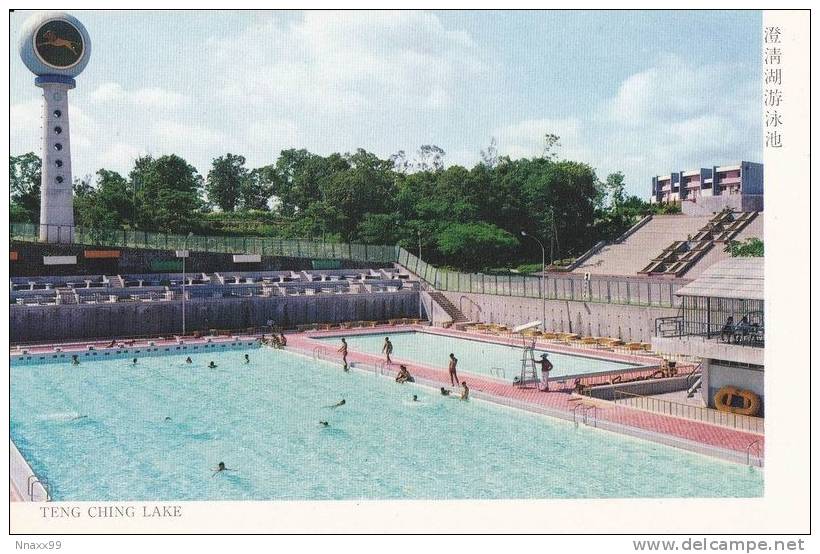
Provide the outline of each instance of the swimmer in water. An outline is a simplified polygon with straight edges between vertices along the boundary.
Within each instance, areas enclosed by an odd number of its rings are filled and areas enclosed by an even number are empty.
[[[417,395],[414,394],[412,397],[412,401],[415,402],[419,402]]]
[[[250,362],[249,355],[247,354],[244,355],[245,364],[249,364]]]
[[[324,427],[328,427],[329,426],[329,422],[325,421],[319,421],[319,424]]]
[[[138,363],[138,359],[137,358],[133,358],[132,361],[132,365],[136,365]]]
[[[89,417],[86,415],[81,415],[79,416],[74,417],[70,420],[74,421]]]
[[[213,469],[214,473],[213,473],[212,477],[216,475],[217,473],[231,471],[238,471],[235,469],[227,468],[224,463],[225,462],[219,462],[217,468]]]
[[[345,399],[341,399],[340,401],[333,405],[328,406],[324,406],[327,408],[334,409],[345,405],[346,403]]]
[[[463,400],[468,400],[469,398],[469,388],[467,385],[466,381],[462,381],[461,386],[462,384],[462,390],[460,395],[460,399]]]
[[[72,355],[72,365],[79,365],[80,363],[78,356],[75,354],[76,355]]]
[[[170,416],[166,416],[164,420],[164,421],[168,422],[171,421],[171,417]]]
[[[210,361],[208,367],[212,369],[217,368],[217,365],[213,362],[215,361]]]
[[[440,390],[441,395],[444,396],[450,396],[451,392],[450,390],[446,389],[443,387],[441,387]]]
[[[185,361],[186,364],[192,364],[192,359],[189,357],[187,357]]]

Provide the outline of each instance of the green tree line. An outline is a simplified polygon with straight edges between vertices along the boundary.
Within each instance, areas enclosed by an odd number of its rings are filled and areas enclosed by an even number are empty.
[[[214,159],[205,176],[178,155],[138,157],[127,176],[105,169],[74,182],[76,224],[93,229],[123,228],[180,233],[251,235],[314,238],[318,240],[400,245],[415,253],[420,247],[425,261],[472,272],[540,260],[541,247],[521,232],[539,238],[554,261],[575,257],[600,240],[615,238],[647,212],[676,209],[649,204],[634,196],[625,196],[624,174],[614,172],[601,181],[592,167],[582,162],[559,159],[553,151],[559,137],[547,134],[544,155],[527,160],[498,156],[493,141],[473,168],[445,164],[446,152],[435,145],[424,145],[411,157],[400,151],[386,160],[362,149],[350,153],[322,156],[303,149],[284,149],[273,164],[249,169],[243,156],[229,153]],[[11,222],[37,222],[39,217],[40,158],[30,153],[10,158]]]

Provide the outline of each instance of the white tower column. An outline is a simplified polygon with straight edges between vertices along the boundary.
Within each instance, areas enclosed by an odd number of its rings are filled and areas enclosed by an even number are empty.
[[[36,84],[43,89],[41,196],[40,225],[39,237],[41,242],[58,243],[73,243],[74,224],[68,96],[68,91],[74,87],[74,80],[67,77],[50,76],[37,78]]]

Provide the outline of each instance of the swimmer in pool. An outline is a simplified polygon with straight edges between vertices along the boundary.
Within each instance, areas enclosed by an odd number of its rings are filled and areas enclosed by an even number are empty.
[[[81,415],[79,416],[74,417],[70,420],[74,421],[89,417],[86,415]]]
[[[460,395],[460,399],[463,400],[468,400],[469,398],[469,388],[467,385],[466,381],[462,381],[461,386],[462,384],[462,390]]]
[[[419,402],[417,395],[414,394],[412,397],[412,401],[415,402]]]
[[[79,365],[80,363],[78,356],[75,354],[76,355],[72,355],[72,365]]]
[[[324,406],[327,408],[334,409],[345,405],[346,403],[345,399],[341,399],[340,401],[333,405],[328,406]]]
[[[440,390],[441,395],[444,396],[450,396],[451,392],[450,390],[446,389],[443,387],[441,387]]]
[[[212,369],[217,368],[217,365],[213,362],[215,361],[210,361],[208,367]]]
[[[170,416],[166,416],[164,420],[164,421],[168,422],[171,421],[171,417]]]
[[[324,427],[328,427],[329,426],[329,422],[325,421],[319,421],[319,424]]]
[[[192,364],[192,359],[189,357],[187,357],[185,361],[186,364]]]
[[[133,358],[132,361],[132,365],[136,365],[138,363],[138,359],[137,358]]]
[[[216,475],[217,473],[231,471],[238,471],[235,469],[227,468],[224,463],[225,462],[219,462],[217,468],[213,469],[214,473],[213,473],[212,477]]]
[[[245,364],[249,364],[250,362],[249,356],[250,355],[246,354],[244,356],[244,362]]]

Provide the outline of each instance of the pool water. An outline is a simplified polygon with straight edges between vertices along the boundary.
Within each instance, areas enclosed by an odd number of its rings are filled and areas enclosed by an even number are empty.
[[[356,371],[344,373],[337,367],[286,352],[259,348],[192,355],[193,365],[184,364],[185,354],[144,358],[135,367],[127,360],[109,359],[72,366],[68,362],[11,367],[11,437],[37,474],[48,478],[54,500],[198,500],[542,498],[761,496],[764,485],[761,471],[592,428],[473,400],[464,402],[414,384],[401,385],[383,377]],[[235,471],[212,475],[220,460]],[[327,408],[342,398],[347,403],[338,409]],[[217,362],[217,369],[207,369],[209,360]],[[248,353],[252,363],[243,364],[243,354]]]
[[[465,339],[421,332],[402,332],[391,334],[370,334],[345,336],[349,349],[365,353],[381,355],[385,337],[389,337],[394,346],[392,359],[409,361],[432,367],[447,368],[449,363],[449,353],[453,352],[458,361],[457,370],[459,374],[466,373],[480,374],[510,381],[521,373],[521,361],[523,353],[523,341],[519,347],[475,340]],[[555,377],[632,369],[640,366],[632,364],[554,352],[537,348],[534,355],[537,361],[545,351],[554,367],[549,376]],[[340,337],[329,337],[319,339],[337,347],[341,344]]]

